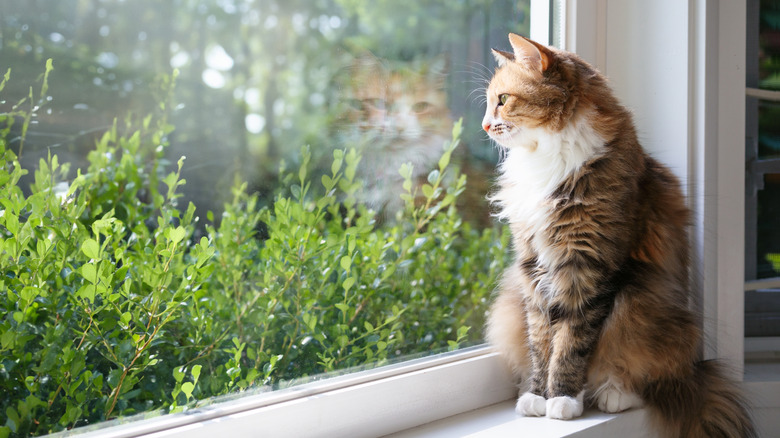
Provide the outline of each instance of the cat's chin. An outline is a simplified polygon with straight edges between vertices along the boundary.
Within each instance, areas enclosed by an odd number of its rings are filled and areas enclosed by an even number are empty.
[[[490,138],[500,146],[508,150],[513,150],[520,149],[532,152],[536,150],[538,145],[540,135],[538,131],[534,130],[514,128],[510,131],[499,134],[490,135]]]
[[[504,134],[499,136],[491,136],[491,139],[497,144],[502,147],[506,149],[513,149],[518,147],[517,141],[512,134]]]

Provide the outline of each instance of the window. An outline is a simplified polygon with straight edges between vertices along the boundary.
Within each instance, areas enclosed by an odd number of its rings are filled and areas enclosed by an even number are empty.
[[[0,5],[0,74],[5,74],[0,105],[3,156],[0,264],[0,340],[0,409],[8,415],[0,434],[44,434],[149,411],[178,411],[198,400],[260,387],[278,388],[322,374],[390,363],[479,343],[486,301],[507,254],[505,234],[493,227],[484,201],[497,155],[479,130],[482,108],[473,93],[490,74],[490,46],[504,46],[507,32],[528,33],[528,1],[421,2],[327,0],[312,2],[234,0],[192,1],[36,1]],[[453,144],[453,130],[461,143],[449,153],[442,146]]]
[[[745,328],[746,336],[759,339],[750,342],[760,350],[779,351],[780,347],[776,340],[780,335],[780,252],[780,152],[778,125],[780,115],[780,66],[780,43],[777,38],[780,34],[780,3],[772,1],[750,1],[748,9],[746,115],[746,131],[745,229],[746,243],[745,247],[746,309]],[[773,336],[775,341],[767,342]]]
[[[217,198],[218,188],[229,194],[232,181],[222,175],[201,175],[216,172],[211,163],[230,162],[237,168],[250,162],[247,157],[270,150],[265,130],[278,125],[280,132],[284,129],[282,121],[288,114],[286,105],[314,106],[321,98],[301,91],[310,84],[289,80],[304,69],[299,62],[277,76],[277,87],[268,89],[279,94],[297,92],[289,102],[266,105],[261,92],[250,87],[234,92],[232,86],[247,83],[257,88],[265,83],[256,79],[272,73],[274,63],[291,59],[274,55],[273,63],[255,66],[251,77],[240,75],[238,66],[246,60],[245,53],[262,57],[272,56],[270,49],[283,50],[280,38],[273,39],[273,47],[258,43],[269,39],[265,23],[279,31],[293,29],[279,25],[283,16],[292,27],[294,7],[282,2],[219,1],[207,4],[174,0],[170,2],[128,1],[50,2],[39,0],[0,4],[0,76],[8,66],[12,69],[11,78],[0,93],[0,117],[8,117],[15,103],[29,95],[31,84],[36,105],[39,93],[46,59],[53,58],[55,70],[49,75],[49,93],[53,98],[51,102],[44,101],[36,116],[29,119],[28,132],[23,147],[19,135],[26,119],[21,114],[33,106],[26,100],[8,135],[2,135],[2,146],[16,152],[23,148],[22,157],[37,162],[36,144],[48,145],[61,156],[76,157],[76,140],[83,139],[91,146],[106,132],[112,132],[114,114],[101,106],[99,112],[86,97],[103,96],[102,101],[111,102],[105,95],[115,93],[114,107],[134,108],[139,125],[143,126],[143,116],[157,109],[143,105],[166,97],[164,77],[157,81],[150,72],[159,66],[167,74],[176,66],[179,72],[173,98],[164,108],[172,112],[166,120],[177,129],[156,139],[171,144],[162,150],[169,154],[179,140],[183,144],[216,141],[223,148],[200,162],[193,149],[181,151],[187,155],[182,171],[188,181],[180,190],[190,189],[198,178],[223,176],[221,186],[199,187],[217,207],[213,218],[220,220],[219,209],[224,202],[232,200],[232,195],[222,201]],[[692,243],[705,317],[705,330],[708,340],[707,355],[727,358],[740,370],[743,349],[743,303],[750,309],[750,301],[746,303],[742,291],[744,285],[742,239],[745,225],[742,221],[744,166],[742,112],[745,92],[742,86],[745,72],[740,63],[745,57],[745,23],[733,17],[745,16],[744,4],[737,2],[721,2],[662,0],[651,2],[607,2],[603,0],[558,1],[567,8],[562,14],[546,14],[548,37],[550,16],[565,23],[565,30],[558,34],[567,49],[575,51],[607,73],[620,95],[636,112],[637,122],[646,145],[689,181],[688,194],[695,212]],[[246,395],[251,391],[235,392],[212,405],[200,406],[184,415],[169,415],[125,425],[119,430],[110,429],[103,434],[130,436],[153,432],[161,436],[212,436],[216,433],[223,434],[258,433],[266,418],[278,430],[295,431],[308,430],[311,424],[322,424],[320,431],[338,436],[358,429],[377,436],[512,398],[515,394],[495,356],[483,347],[470,347],[429,359],[410,360],[376,370],[354,372],[347,375],[280,390],[267,395]],[[8,434],[11,421],[20,426],[28,406],[35,416],[41,411],[52,412],[44,406],[52,396],[64,397],[65,391],[75,385],[76,389],[95,388],[112,376],[102,372],[71,380],[69,387],[49,386],[57,376],[52,373],[46,379],[12,380],[12,373],[21,373],[8,358],[10,339],[18,333],[18,317],[26,324],[30,316],[43,314],[53,294],[33,296],[35,289],[28,289],[12,296],[9,292],[15,277],[9,274],[7,251],[13,251],[7,222],[12,210],[4,201],[0,218],[0,246],[1,262],[0,295],[4,312],[0,324],[0,383],[3,387],[2,411],[8,415],[0,431],[0,436]],[[490,14],[479,10],[470,15],[469,31],[460,32],[456,39],[471,38],[477,64],[490,65],[486,47],[503,47],[507,30],[525,31],[517,28],[517,16],[528,17],[524,7],[506,3],[507,9],[501,9],[503,2],[471,2],[477,7],[489,6]],[[757,404],[756,415],[763,422],[765,434],[777,429],[777,370],[749,379],[755,383],[746,385]],[[39,330],[53,328],[67,332],[72,326],[66,322],[74,319],[74,313],[53,315],[54,325],[22,325],[27,332],[16,338],[26,343],[31,358],[39,359],[44,351],[52,357],[67,349],[68,344],[51,343],[47,350],[36,350],[42,343]],[[198,384],[192,384],[195,377],[193,363],[179,370],[180,362],[173,364],[159,363],[154,366],[167,366],[168,375],[178,386],[178,402],[182,403],[189,399],[188,391],[192,391],[192,398],[203,396],[203,387],[211,371],[204,365],[198,375]],[[346,20],[332,6],[360,9],[362,2],[296,2],[310,8],[317,20],[308,20],[309,26],[333,30],[331,17],[336,16],[342,20],[338,29],[343,29],[356,22]],[[99,256],[93,260],[105,260],[100,253],[108,240],[106,233],[95,233],[91,223],[86,231],[99,247],[96,255],[93,242],[75,249],[80,258],[74,267],[79,270],[56,271],[63,279],[78,279],[80,273],[91,273],[84,267],[91,259],[87,254]],[[283,143],[279,149],[292,155],[285,162],[295,184],[300,156],[297,151],[302,144],[318,137],[311,134],[303,140],[296,137],[292,145]],[[249,358],[251,343],[234,345],[232,337],[225,337],[220,353],[240,364]],[[187,216],[171,214],[171,222],[153,222],[149,226],[170,229],[160,240],[164,245],[178,239],[178,228]],[[246,144],[253,145],[246,156],[230,156],[232,141],[224,141],[222,137],[235,134],[246,135]],[[176,27],[178,35],[195,44],[194,49],[180,41],[162,46],[153,45],[154,37]],[[70,363],[56,364],[61,373],[87,368],[101,360],[99,354],[88,357],[89,361],[74,361],[72,354]],[[470,65],[460,66],[450,61],[448,67],[450,86],[472,78],[470,74],[458,75],[463,70],[472,71]],[[69,415],[77,416],[80,401],[76,398],[71,408],[57,414],[52,423],[83,425],[88,421],[69,423]],[[392,8],[397,2],[377,2],[372,3],[389,7],[368,11],[395,24],[391,19],[402,7]],[[658,106],[640,93],[649,90],[668,90],[672,91],[664,95],[665,104]],[[45,397],[27,398],[28,385],[39,385],[50,390]],[[254,253],[236,251],[228,266],[238,265],[252,259]],[[395,26],[369,27],[376,35],[409,28],[408,22]],[[392,48],[376,42],[373,55],[387,61]],[[102,47],[93,53],[84,42],[89,35],[100,35]],[[127,21],[116,20],[120,16],[132,16],[135,22],[148,25],[142,32],[129,27]],[[221,49],[206,43],[218,33],[236,38],[220,41]],[[278,15],[253,13],[260,5],[265,6],[276,5]],[[133,47],[131,56],[120,58],[114,50],[123,44]],[[193,106],[205,108],[206,117],[198,118],[186,116]],[[51,184],[49,193],[67,195],[67,186]],[[76,180],[75,163],[68,175],[55,181],[72,183]],[[161,180],[177,170],[176,162],[170,162],[160,176]],[[140,381],[142,390],[160,384],[147,376]],[[259,45],[252,47],[232,46],[227,41],[253,41]],[[84,332],[68,333],[74,347],[78,347]],[[236,379],[234,387],[248,376],[249,367],[242,367]],[[456,99],[448,97],[453,119],[461,115],[457,110]],[[110,122],[102,129],[90,130],[100,126],[94,123],[102,114]],[[209,314],[207,318],[196,320],[198,326],[214,323],[215,315]],[[304,53],[319,58],[331,53],[319,53],[314,45]],[[6,397],[8,386],[26,397]],[[136,165],[135,169],[145,170],[143,177],[150,178],[152,168]],[[433,27],[437,20],[418,22],[419,28]],[[505,17],[511,24],[506,30],[495,22]],[[244,19],[259,23],[260,29],[240,24]],[[358,32],[352,41],[361,42],[372,39]],[[124,124],[124,118],[117,121],[117,144]],[[279,160],[262,164],[274,171],[278,168]],[[169,186],[160,183],[159,193],[164,199]],[[332,90],[344,89],[345,82],[334,81]],[[213,220],[200,211],[200,225]],[[226,242],[242,236],[225,231]],[[348,99],[339,103],[350,109],[356,102]],[[142,13],[153,5],[160,15]],[[310,158],[309,177],[315,172],[314,158]],[[114,223],[96,222],[98,231]],[[96,288],[87,287],[82,293],[102,293]],[[465,139],[459,150],[476,145]],[[246,197],[239,197],[239,207],[250,203]],[[196,63],[203,70],[191,69],[189,78],[186,70]],[[314,72],[315,84],[327,83]],[[121,312],[115,320],[117,325],[125,323]],[[645,62],[631,62],[639,52]],[[179,122],[196,127],[189,131],[183,129]],[[202,56],[207,50],[212,59],[209,64]],[[688,144],[687,148],[671,148],[667,145]],[[178,205],[183,209],[186,198],[177,198]],[[307,126],[302,131],[320,133],[314,128]],[[59,14],[70,19],[50,21]],[[474,338],[457,343],[461,346],[468,345]],[[254,233],[261,234],[268,231],[261,226]],[[101,181],[112,181],[116,174],[112,174]],[[479,84],[468,84],[467,89],[479,88]],[[331,164],[326,161],[321,169],[328,170]],[[28,298],[17,308],[23,294]],[[247,323],[246,314],[239,313],[243,322]],[[25,23],[22,16],[36,18]],[[29,364],[33,372],[41,365]],[[345,47],[343,55],[354,56]],[[107,396],[95,400],[105,404]],[[232,105],[235,100],[240,106],[237,111]],[[235,295],[226,295],[226,300],[234,300]],[[419,6],[410,3],[409,12]],[[596,431],[594,435],[605,436],[609,434]],[[7,128],[0,121],[0,132]],[[683,110],[682,115],[668,109]],[[41,157],[48,155],[42,146]],[[468,336],[476,335],[473,326]],[[29,174],[27,181],[33,180],[34,174]],[[250,187],[249,192],[263,191]],[[251,33],[252,29],[262,31],[258,34]],[[198,258],[187,260],[197,264]],[[493,29],[486,36],[484,29]],[[195,162],[199,167],[188,169]],[[17,215],[24,220],[31,216]],[[199,232],[208,237],[208,230]],[[199,233],[194,240],[200,244]],[[17,62],[26,58],[30,63]],[[542,0],[537,4],[552,4]],[[113,14],[121,8],[123,14]],[[160,252],[171,249],[162,246]],[[128,145],[133,137],[124,140]],[[138,77],[128,74],[140,72]],[[258,199],[258,204],[269,201]],[[139,397],[140,391],[130,396]],[[170,179],[172,185],[179,179]],[[102,436],[99,430],[93,436]],[[93,342],[85,337],[84,343]],[[328,86],[317,90],[332,89]],[[62,130],[47,130],[54,127]],[[468,126],[463,135],[468,135]],[[199,134],[211,130],[216,132]]]

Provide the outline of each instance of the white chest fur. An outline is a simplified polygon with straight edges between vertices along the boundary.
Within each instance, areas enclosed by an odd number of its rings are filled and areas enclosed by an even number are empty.
[[[551,132],[542,128],[529,129],[521,128],[509,145],[504,145],[507,149],[505,158],[499,165],[500,176],[499,181],[500,189],[490,199],[500,207],[500,211],[497,215],[500,219],[524,228],[533,235],[544,227],[550,207],[547,201],[550,195],[568,175],[589,160],[604,152],[604,141],[591,126],[587,117],[579,117],[577,121],[571,123],[561,131]]]

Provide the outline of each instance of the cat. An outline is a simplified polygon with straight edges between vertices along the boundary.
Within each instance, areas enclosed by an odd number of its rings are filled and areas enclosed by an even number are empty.
[[[442,56],[429,61],[388,62],[367,53],[356,58],[350,70],[344,100],[349,103],[343,117],[341,143],[358,149],[362,154],[357,176],[364,182],[364,190],[358,194],[358,199],[386,218],[392,218],[404,205],[400,197],[403,192],[403,179],[398,171],[405,162],[413,165],[412,181],[424,181],[430,171],[436,168],[437,163],[444,150],[444,144],[450,141],[453,120],[447,105],[448,99],[444,88],[445,82],[446,61]]]
[[[688,279],[689,257],[687,230],[689,213],[677,178],[641,148],[630,113],[617,101],[602,75],[576,55],[545,46],[515,34],[508,35],[513,52],[492,50],[498,66],[486,90],[487,108],[482,124],[489,137],[501,146],[504,156],[499,165],[498,190],[489,197],[499,209],[498,217],[510,224],[515,259],[503,275],[487,317],[486,336],[527,388],[521,389],[515,410],[521,415],[568,419],[580,416],[586,404],[594,404],[602,411],[612,413],[646,405],[660,434],[671,437],[755,437],[755,431],[740,390],[726,378],[719,362],[700,360],[702,336],[698,317],[690,309],[693,299]]]

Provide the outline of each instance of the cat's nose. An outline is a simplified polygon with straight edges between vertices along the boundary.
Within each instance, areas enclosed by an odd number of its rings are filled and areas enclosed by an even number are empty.
[[[484,122],[482,126],[485,131],[485,132],[489,132],[490,128],[491,128],[491,124],[487,122]]]

